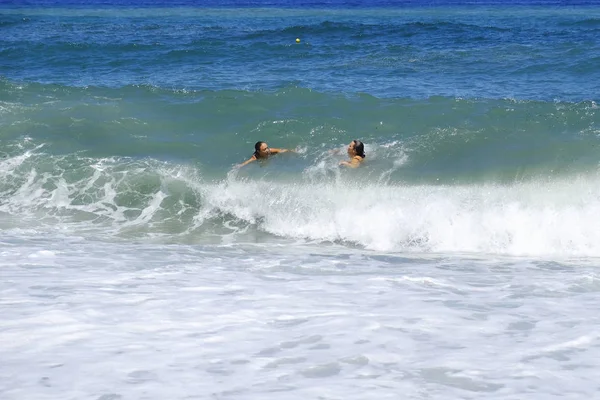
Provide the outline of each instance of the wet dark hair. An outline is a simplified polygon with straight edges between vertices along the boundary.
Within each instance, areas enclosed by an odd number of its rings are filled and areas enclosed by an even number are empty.
[[[252,154],[257,158],[261,158],[260,153],[260,148],[264,142],[262,141],[258,141],[257,143],[256,141],[254,148],[255,148],[255,152]]]
[[[357,155],[365,159],[366,155],[364,151],[364,145],[361,141],[357,140],[353,140],[353,142],[355,145],[354,150],[356,151]]]

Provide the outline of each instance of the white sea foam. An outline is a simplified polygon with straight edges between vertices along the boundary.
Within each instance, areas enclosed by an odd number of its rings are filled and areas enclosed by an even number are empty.
[[[205,225],[209,219],[222,216],[219,225],[230,233],[249,227],[281,238],[354,244],[373,250],[443,252],[552,256],[600,256],[600,229],[594,218],[600,211],[600,191],[596,189],[598,177],[584,176],[572,179],[502,185],[426,186],[407,186],[359,182],[339,169],[333,178],[324,179],[319,173],[295,183],[230,178],[220,183],[204,182],[192,170],[152,164],[132,165],[125,169],[115,159],[91,163],[79,180],[66,179],[64,170],[38,172],[37,167],[20,168],[32,153],[27,152],[22,155],[0,161],[0,169],[19,184],[6,190],[0,210],[12,216],[37,219],[41,216],[55,227],[86,231],[90,229],[104,236],[118,235],[135,227],[150,235],[186,233],[209,228]],[[150,182],[152,190],[139,193],[140,180]],[[193,196],[197,199],[195,204],[188,202]],[[167,230],[175,224],[178,230]],[[221,234],[209,229],[208,234]]]
[[[403,252],[439,252],[543,256],[547,257],[600,256],[600,228],[594,221],[600,210],[599,176],[592,174],[560,179],[509,184],[453,185],[410,185],[388,184],[386,180],[361,182],[369,175],[353,174],[335,167],[325,158],[306,170],[303,177],[295,182],[271,180],[261,177],[240,177],[235,170],[224,180],[218,182],[205,180],[196,169],[156,162],[114,159],[78,159],[79,171],[68,170],[69,162],[56,157],[54,170],[42,167],[35,152],[38,148],[0,161],[0,168],[5,178],[0,190],[3,197],[0,210],[8,216],[5,221],[22,220],[21,227],[41,225],[51,230],[65,230],[109,238],[124,235],[158,238],[164,237],[171,241],[177,236],[193,236],[202,241],[205,236],[235,244],[238,233],[244,241],[249,230],[285,239],[343,243],[380,251]]]
[[[453,186],[393,186],[357,185],[352,182],[316,185],[233,182],[209,188],[204,194],[207,204],[260,227],[267,232],[284,237],[326,241],[352,242],[375,250],[395,251],[420,250],[439,252],[501,253],[517,255],[600,255],[600,230],[593,217],[600,212],[600,193],[589,177],[570,181],[538,182],[509,185]]]
[[[594,397],[598,367],[596,321],[589,312],[599,306],[593,287],[571,290],[594,273],[595,265],[544,263],[521,259],[469,259],[444,255],[420,257],[397,256],[334,245],[246,245],[228,246],[149,245],[74,239],[70,236],[20,235],[5,234],[0,261],[0,309],[3,315],[0,324],[0,391],[3,399],[72,397],[96,399],[139,398],[155,399],[226,398],[304,399],[325,396],[348,399],[395,398],[400,392],[415,398],[464,398],[519,399],[530,390],[540,395],[533,398]],[[558,277],[563,284],[553,285]]]

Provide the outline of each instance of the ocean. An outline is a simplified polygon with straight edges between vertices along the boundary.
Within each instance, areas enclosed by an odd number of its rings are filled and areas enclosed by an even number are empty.
[[[600,2],[590,1],[428,1],[175,1],[15,1],[0,2],[0,399],[89,399],[94,400],[145,399],[346,399],[592,399],[600,394],[600,223]],[[339,167],[350,141],[357,139],[365,143],[366,159],[358,169]],[[256,141],[294,151],[238,167],[253,154]]]

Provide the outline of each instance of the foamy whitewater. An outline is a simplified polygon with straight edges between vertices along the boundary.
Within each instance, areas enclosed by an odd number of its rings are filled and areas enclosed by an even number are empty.
[[[326,399],[594,399],[600,392],[600,277],[598,271],[600,252],[600,97],[600,8],[591,1],[572,6],[511,1],[472,6],[441,2],[423,7],[407,3],[304,3],[293,9],[286,3],[211,2],[206,4],[145,2],[40,2],[0,4],[0,396],[0,400],[45,399],[262,399],[285,400]],[[295,151],[238,168],[259,140]],[[352,139],[364,140],[367,158],[357,170],[338,167]]]

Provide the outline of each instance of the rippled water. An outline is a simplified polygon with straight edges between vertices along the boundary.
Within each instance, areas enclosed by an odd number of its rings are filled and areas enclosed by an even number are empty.
[[[2,347],[0,351],[3,398],[94,398],[102,400],[124,398],[394,398],[495,398],[593,398],[597,390],[598,319],[594,311],[599,305],[600,280],[590,260],[559,262],[522,259],[434,255],[424,256],[369,253],[337,246],[263,246],[253,245],[191,248],[187,246],[100,245],[66,237],[59,241],[32,237],[25,244],[21,236],[17,241],[3,239],[2,248]]]

